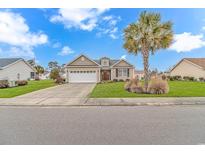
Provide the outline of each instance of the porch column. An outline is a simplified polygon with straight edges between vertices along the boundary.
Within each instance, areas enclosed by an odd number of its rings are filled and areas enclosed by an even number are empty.
[[[99,67],[98,72],[99,72],[98,75],[98,82],[101,82],[101,69]]]

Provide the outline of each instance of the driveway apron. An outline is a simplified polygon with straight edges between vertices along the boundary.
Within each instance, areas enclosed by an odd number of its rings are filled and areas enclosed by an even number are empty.
[[[92,91],[95,86],[95,84],[89,83],[78,83],[74,84],[66,84],[41,90],[40,90],[26,94],[12,98],[5,99],[1,99],[0,104],[3,105],[43,105],[79,105],[83,104],[87,101],[88,97],[88,96]]]

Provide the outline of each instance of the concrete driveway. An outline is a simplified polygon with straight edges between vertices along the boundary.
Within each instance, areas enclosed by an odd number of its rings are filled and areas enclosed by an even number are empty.
[[[95,84],[89,83],[83,83],[81,84],[66,84],[41,90],[33,92],[23,95],[15,97],[16,98],[1,99],[0,102],[1,105],[48,105],[79,105],[83,104],[87,101],[88,97],[88,96],[95,86]]]

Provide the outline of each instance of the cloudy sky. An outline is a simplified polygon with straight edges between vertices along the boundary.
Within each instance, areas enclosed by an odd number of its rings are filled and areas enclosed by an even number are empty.
[[[174,23],[173,28],[175,35],[173,44],[169,49],[159,51],[154,55],[150,57],[150,68],[152,69],[157,68],[163,71],[177,63],[181,58],[190,57],[205,57],[205,9],[0,9],[0,57],[22,57],[26,59],[35,58],[38,63],[46,67],[48,62],[54,60],[58,61],[60,64],[67,63],[80,54],[84,54],[94,59],[95,59],[105,56],[115,59],[125,58],[139,69],[143,68],[141,55],[136,56],[127,54],[126,50],[122,49],[123,41],[123,30],[128,24],[136,21],[140,12],[147,10],[161,13],[163,21],[170,20]]]

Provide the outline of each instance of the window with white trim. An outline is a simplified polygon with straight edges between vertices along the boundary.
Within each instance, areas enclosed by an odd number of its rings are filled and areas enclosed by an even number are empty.
[[[118,77],[127,77],[128,75],[128,69],[126,68],[119,68],[118,71]]]

